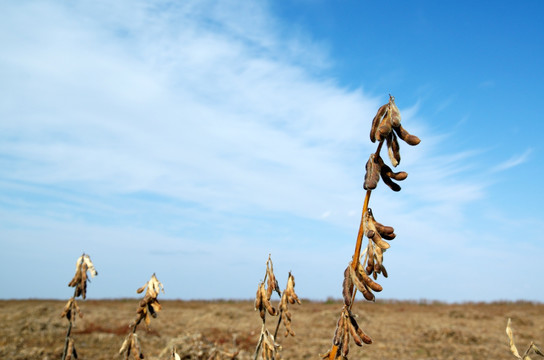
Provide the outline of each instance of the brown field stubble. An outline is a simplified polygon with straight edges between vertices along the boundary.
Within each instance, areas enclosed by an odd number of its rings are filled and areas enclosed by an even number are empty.
[[[505,330],[507,319],[511,317],[517,345],[523,349],[533,340],[540,345],[544,344],[544,305],[524,302],[483,304],[479,303],[454,304],[379,301],[375,303],[357,302],[357,312],[365,325],[365,329],[373,339],[373,344],[356,355],[361,359],[512,359]],[[162,315],[151,324],[150,332],[142,331],[139,336],[146,353],[146,359],[169,359],[168,349],[176,345],[179,353],[188,346],[213,347],[232,352],[235,343],[241,359],[249,359],[255,348],[261,325],[256,321],[252,301],[164,301]],[[60,318],[59,313],[66,301],[40,300],[0,300],[0,359],[60,359],[63,350],[66,320]],[[72,332],[78,338],[78,354],[80,359],[117,359],[119,346],[129,331],[129,321],[134,311],[134,299],[124,300],[85,300],[83,318],[78,320]],[[282,338],[282,359],[318,359],[317,353],[330,346],[330,329],[335,326],[342,302],[321,303],[302,300],[303,306],[293,309],[293,326],[298,336]],[[181,359],[198,359],[192,356]]]

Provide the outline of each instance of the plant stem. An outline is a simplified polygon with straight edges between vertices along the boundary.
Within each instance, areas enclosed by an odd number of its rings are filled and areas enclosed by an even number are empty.
[[[367,190],[363,206],[362,214],[358,233],[356,245],[353,257],[352,264],[353,269],[357,269],[359,262],[360,255],[362,246],[362,242],[365,230],[364,227],[364,220],[368,207],[370,197],[371,193],[371,190]]]
[[[280,309],[278,316],[278,321],[274,334],[274,341],[276,341],[277,334],[282,320],[282,314],[283,310]]]
[[[365,232],[364,225],[364,219],[367,211],[372,190],[367,190],[366,193],[363,205],[361,220],[358,233],[357,240],[354,253],[351,264],[352,268],[355,270],[357,269],[361,252],[362,244],[363,237]],[[338,345],[333,345],[329,354],[328,360],[335,360],[338,349]],[[379,156],[381,149],[383,145],[383,140],[381,140],[378,145],[375,155],[376,157]],[[353,291],[352,299],[351,303],[347,309],[351,310],[357,290],[356,287]]]
[[[67,351],[73,323],[72,324],[72,319],[75,314],[73,313],[74,309],[74,303],[76,300],[77,286],[74,290],[73,300],[70,306],[70,310],[69,312],[70,316],[69,321],[69,325],[67,331],[65,340],[65,344],[62,357],[62,360],[66,360],[65,359],[67,355]]]
[[[63,351],[62,360],[65,360],[67,354],[67,350],[72,327],[72,321],[70,321],[68,329],[66,334],[64,350]]]
[[[257,360],[258,358],[258,354],[261,347],[264,335],[265,325],[265,321],[263,320],[260,337],[255,350],[254,356],[254,360]]]

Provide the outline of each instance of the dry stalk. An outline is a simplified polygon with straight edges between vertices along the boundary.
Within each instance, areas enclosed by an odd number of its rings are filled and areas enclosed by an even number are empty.
[[[544,354],[532,341],[529,345],[523,356],[520,355],[516,346],[514,342],[513,333],[511,326],[511,319],[509,318],[507,322],[506,332],[509,339],[510,350],[514,356],[518,359],[523,360],[531,360],[529,355],[533,352],[538,355],[544,357]]]
[[[71,336],[71,331],[76,319],[76,313],[80,318],[83,316],[77,303],[76,298],[81,296],[84,300],[86,297],[87,281],[90,281],[86,272],[90,272],[92,278],[98,274],[88,255],[84,253],[76,260],[76,271],[73,278],[68,285],[70,287],[74,287],[74,294],[68,301],[64,307],[61,317],[66,317],[69,323],[65,339],[65,344],[62,357],[62,360],[69,360],[78,358],[73,338]]]
[[[259,285],[256,296],[255,303],[255,311],[259,310],[260,316],[262,320],[262,326],[260,336],[254,354],[254,359],[256,360],[260,358],[266,360],[274,360],[280,358],[281,347],[276,341],[279,328],[283,320],[285,328],[285,338],[289,335],[296,336],[291,327],[291,322],[292,316],[289,310],[289,304],[302,304],[294,290],[295,284],[294,276],[289,272],[286,288],[282,293],[279,288],[279,285],[274,274],[272,261],[270,255],[266,264],[266,271],[264,279]],[[271,316],[279,316],[274,335],[271,334],[266,327],[266,316],[267,312]],[[271,295],[275,290],[280,297],[278,307],[279,311],[270,304]]]
[[[401,160],[398,137],[413,147],[421,142],[417,136],[409,134],[402,126],[400,112],[395,103],[395,99],[390,95],[389,102],[380,107],[372,122],[370,134],[370,139],[373,143],[378,142],[376,153],[371,154],[366,164],[366,172],[363,186],[366,191],[355,249],[352,260],[344,272],[343,291],[344,305],[338,321],[331,349],[326,353],[320,356],[324,359],[334,359],[339,358],[346,359],[349,352],[349,342],[352,337],[356,345],[371,344],[372,340],[358,325],[351,311],[357,290],[362,293],[366,301],[375,301],[374,292],[382,292],[382,286],[376,282],[378,275],[389,276],[383,262],[383,255],[390,245],[387,241],[393,240],[396,236],[392,227],[383,225],[376,220],[369,206],[371,193],[377,186],[380,180],[396,193],[402,189],[395,181],[401,181],[407,178],[407,172],[394,172],[381,158],[380,153],[384,143],[386,144],[391,165],[396,168]],[[361,262],[361,255],[364,236],[369,240],[363,253],[365,259]]]
[[[147,331],[149,328],[151,317],[156,318],[158,313],[162,309],[157,297],[160,291],[164,292],[163,284],[159,282],[154,273],[150,280],[145,284],[141,288],[137,289],[137,293],[141,293],[146,290],[144,297],[140,301],[137,311],[137,315],[135,319],[129,326],[131,330],[125,339],[119,351],[119,354],[125,354],[125,359],[128,360],[132,353],[133,359],[143,359],[144,357],[136,331],[139,324],[144,320]]]

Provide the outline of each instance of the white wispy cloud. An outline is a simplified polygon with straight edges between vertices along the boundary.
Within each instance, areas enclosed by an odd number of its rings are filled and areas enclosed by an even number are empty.
[[[507,170],[520,165],[528,161],[530,156],[533,151],[530,147],[524,153],[517,155],[513,156],[507,160],[499,164],[492,168],[493,173],[494,172],[498,172]]]

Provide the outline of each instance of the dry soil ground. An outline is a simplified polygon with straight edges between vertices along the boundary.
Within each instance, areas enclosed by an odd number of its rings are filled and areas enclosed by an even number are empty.
[[[372,338],[375,343],[361,348],[351,345],[350,359],[516,359],[510,354],[505,330],[507,319],[511,318],[517,345],[522,352],[532,340],[544,348],[544,304],[525,303],[453,304],[398,302],[355,303],[353,312],[358,314],[361,326]],[[146,359],[169,359],[168,351],[175,345],[182,359],[208,359],[214,348],[227,352],[238,351],[240,360],[250,359],[259,336],[261,322],[250,301],[231,302],[162,301],[163,308],[157,319],[152,320],[150,332],[141,327],[138,332]],[[68,320],[59,317],[65,302],[44,300],[0,301],[0,359],[61,359]],[[123,300],[79,301],[84,317],[77,320],[73,335],[80,359],[122,359],[117,352],[128,330],[127,324],[134,318],[138,300]],[[323,303],[304,301],[302,305],[292,307],[293,327],[297,337],[277,337],[283,348],[282,359],[320,359],[319,354],[328,350],[341,307],[339,302]],[[268,318],[271,331],[275,328],[276,318]]]

